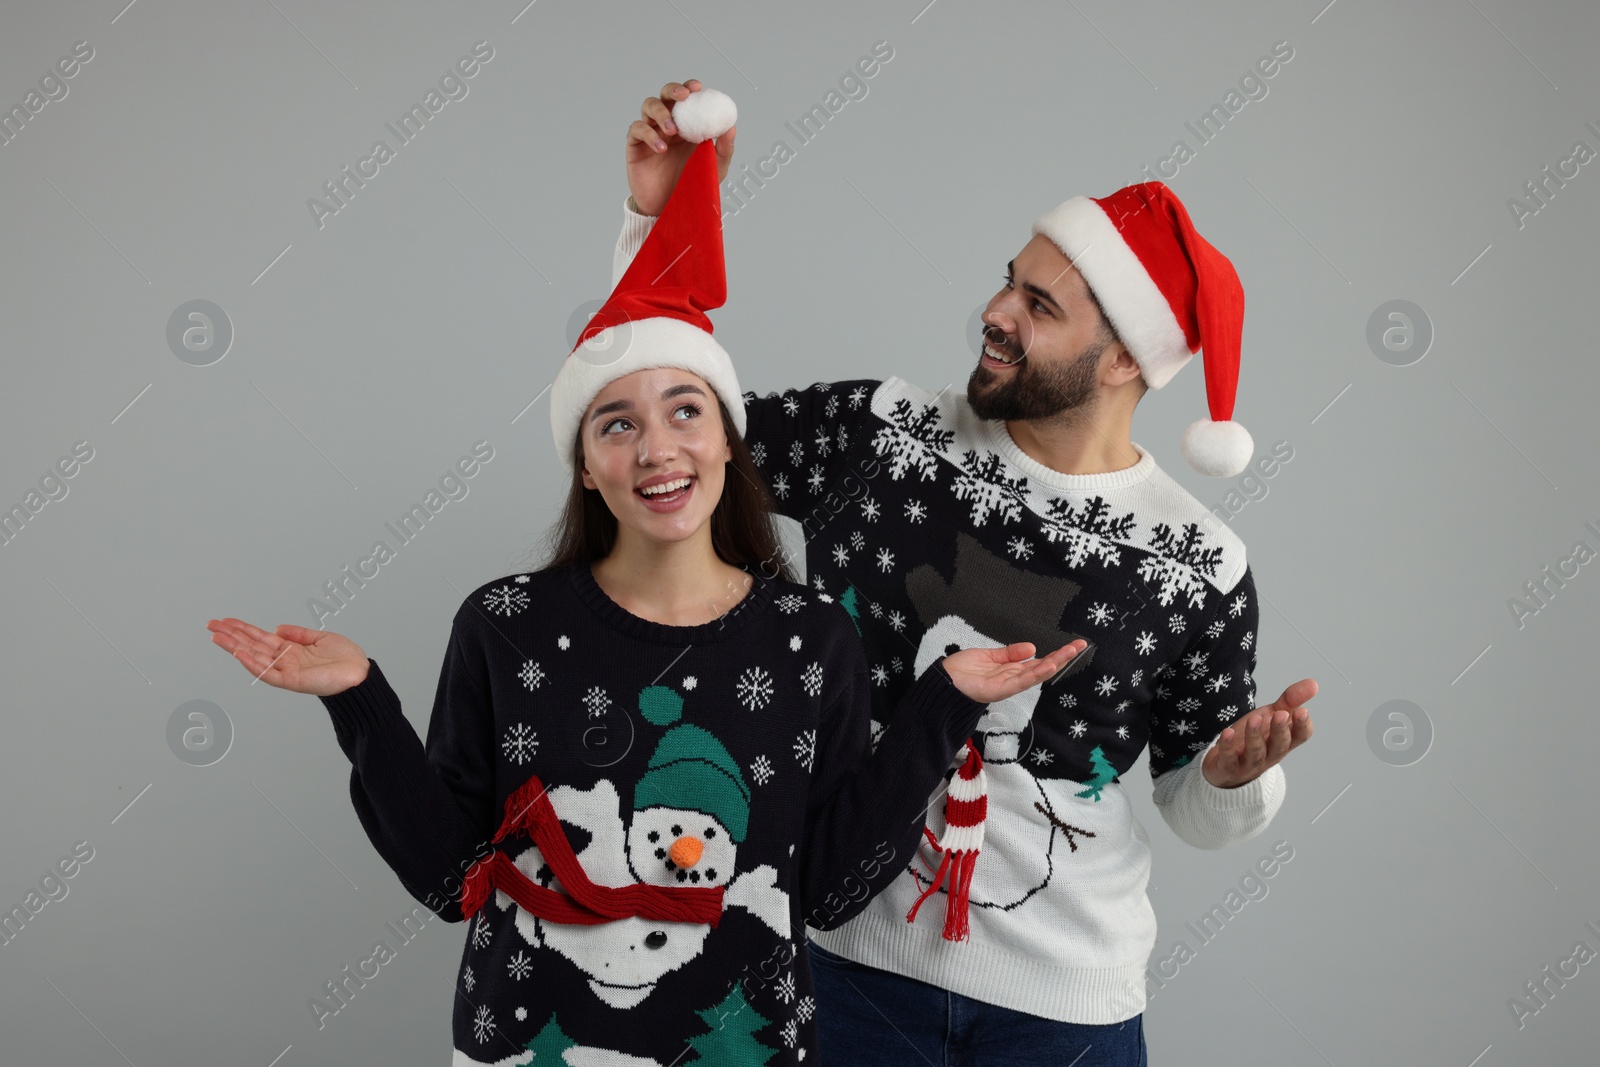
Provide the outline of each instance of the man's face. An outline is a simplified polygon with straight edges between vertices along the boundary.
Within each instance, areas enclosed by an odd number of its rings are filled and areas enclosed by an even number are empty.
[[[1020,420],[1050,417],[1070,410],[1091,410],[1099,398],[1099,372],[1102,355],[1114,341],[1078,271],[1048,238],[1036,234],[1008,266],[1006,282],[989,302],[983,316],[983,343],[967,385],[968,402],[978,418]]]

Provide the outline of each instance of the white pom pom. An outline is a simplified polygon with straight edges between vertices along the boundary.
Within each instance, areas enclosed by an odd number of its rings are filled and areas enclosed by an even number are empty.
[[[702,88],[672,106],[672,119],[681,137],[690,142],[697,143],[718,137],[736,123],[737,115],[736,106],[730,97],[718,90]]]
[[[1198,472],[1213,477],[1227,477],[1240,473],[1249,463],[1254,451],[1253,441],[1247,430],[1239,423],[1232,421],[1219,422],[1202,418],[1189,425],[1182,435],[1181,450],[1188,463]]]

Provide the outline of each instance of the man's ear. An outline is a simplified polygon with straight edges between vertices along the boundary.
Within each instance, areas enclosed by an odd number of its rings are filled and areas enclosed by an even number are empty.
[[[1141,376],[1142,372],[1137,362],[1132,355],[1119,340],[1115,343],[1117,351],[1111,362],[1110,367],[1116,386]]]

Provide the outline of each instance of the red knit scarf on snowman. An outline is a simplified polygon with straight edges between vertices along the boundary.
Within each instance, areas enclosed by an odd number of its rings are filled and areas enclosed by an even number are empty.
[[[497,846],[514,832],[529,835],[566,893],[557,892],[531,881],[498,846],[474,863],[466,874],[459,900],[464,919],[476,914],[493,890],[501,890],[526,911],[550,922],[591,926],[634,916],[656,921],[717,925],[723,909],[723,887],[674,887],[638,883],[617,887],[599,885],[589,878],[576,857],[543,786],[537,776],[531,776],[506,799],[504,818],[490,844]]]
[[[907,913],[906,922],[913,922],[923,902],[948,882],[942,938],[954,941],[966,940],[970,934],[969,913],[970,887],[982,841],[987,810],[987,792],[982,760],[970,739],[965,744],[965,758],[950,783],[944,803],[945,831],[938,839],[925,825],[924,836],[942,858],[929,883]]]

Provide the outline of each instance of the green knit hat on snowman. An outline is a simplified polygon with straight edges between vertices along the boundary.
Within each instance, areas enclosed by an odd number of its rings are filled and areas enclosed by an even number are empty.
[[[656,726],[673,724],[660,740],[634,790],[633,811],[656,806],[710,814],[723,824],[735,844],[743,841],[748,828],[751,792],[739,765],[720,741],[702,727],[681,722],[683,697],[668,686],[650,686],[641,693],[639,704],[642,716]]]

